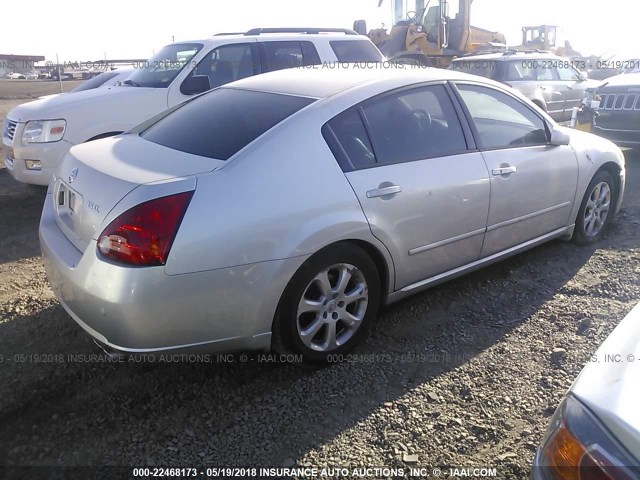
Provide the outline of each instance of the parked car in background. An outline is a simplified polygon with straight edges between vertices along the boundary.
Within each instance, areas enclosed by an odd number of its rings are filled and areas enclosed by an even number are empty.
[[[580,107],[585,96],[585,91],[589,83],[585,74],[578,70],[570,59],[556,56],[546,52],[509,52],[466,56],[458,58],[452,62],[449,68],[455,70],[482,76],[501,82],[518,90],[552,117],[555,121],[562,122],[571,120],[573,107]]]
[[[53,290],[68,313],[108,351],[149,352],[196,348],[213,350],[266,349],[301,354],[309,362],[324,362],[354,347],[376,315],[379,307],[555,238],[572,239],[581,244],[597,242],[621,206],[625,183],[624,156],[613,143],[587,133],[563,128],[518,93],[496,82],[452,70],[402,68],[313,68],[284,70],[238,81],[182,103],[122,135],[76,146],[65,156],[47,193],[40,226],[40,238],[47,274]]]
[[[5,79],[13,80],[18,79],[26,79],[26,75],[22,73],[10,72],[4,75]]]
[[[553,416],[541,445],[537,452],[531,477],[535,480],[595,479],[640,480],[640,413],[637,407],[640,389],[640,306],[636,306],[622,321],[600,347],[580,374]]]
[[[114,86],[119,86],[136,70],[132,68],[117,68],[119,69],[110,70],[99,74],[84,82],[78,86],[71,90],[71,92],[77,92],[89,90],[97,88],[108,88]]]
[[[85,81],[70,91],[68,92],[47,95],[39,97],[39,99],[49,99],[70,93],[75,93],[98,88],[110,88],[123,85],[122,84],[134,70],[133,68],[119,68],[117,69],[108,71],[97,75],[90,79]]]
[[[630,73],[612,77],[603,82],[595,91],[595,95],[599,100],[599,105],[593,127],[593,133],[608,139],[623,147],[640,147],[640,73]]]
[[[243,34],[227,34],[196,41],[174,43],[163,48],[147,62],[142,62],[123,84],[124,88],[114,91],[95,89],[22,104],[8,113],[3,144],[5,148],[5,167],[17,181],[47,186],[58,163],[73,145],[121,133],[143,121],[195,95],[238,79],[270,71],[339,61],[382,62],[384,57],[368,38],[346,29],[287,29],[256,29]]]

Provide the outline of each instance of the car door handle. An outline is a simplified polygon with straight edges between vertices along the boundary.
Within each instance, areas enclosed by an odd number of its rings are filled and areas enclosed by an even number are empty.
[[[371,190],[366,192],[367,198],[374,198],[379,197],[396,194],[401,192],[402,188],[396,185],[388,186]]]
[[[496,168],[492,170],[492,174],[495,176],[499,176],[511,174],[516,172],[517,170],[518,169],[514,166],[508,166],[504,167]]]

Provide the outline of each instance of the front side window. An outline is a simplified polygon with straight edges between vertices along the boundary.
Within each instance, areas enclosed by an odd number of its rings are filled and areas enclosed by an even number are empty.
[[[578,71],[573,68],[569,66],[564,67],[559,64],[557,71],[559,77],[561,81],[574,81],[572,82],[578,81],[581,77]]]
[[[256,57],[255,59],[254,50],[251,43],[242,43],[238,44],[230,44],[219,47],[213,50],[202,59],[189,75],[191,76],[196,75],[209,77],[210,88],[215,88],[237,80],[251,76],[260,72],[259,71]]]
[[[166,88],[170,85],[180,72],[191,60],[203,46],[202,44],[173,44],[165,47],[159,52],[148,60],[135,65],[136,69],[124,83],[122,84],[135,87]]]
[[[304,41],[269,41],[261,43],[260,47],[262,50],[264,61],[266,71],[271,71],[321,64],[320,59],[315,47],[312,42]]]
[[[443,85],[436,85],[401,91],[370,102],[363,106],[363,112],[368,125],[376,155],[380,163],[388,164],[455,154],[465,151],[467,147],[462,128],[450,99]]]
[[[186,153],[222,160],[226,160],[260,136],[291,115],[313,102],[314,99],[286,95],[229,88],[221,88],[187,102],[179,108],[161,119],[143,132],[141,136],[151,142]]]
[[[513,148],[517,146],[536,145],[548,143],[546,124],[543,119],[521,102],[506,94],[492,88],[474,85],[458,84],[457,87],[469,112],[476,131],[476,142],[481,149]]]

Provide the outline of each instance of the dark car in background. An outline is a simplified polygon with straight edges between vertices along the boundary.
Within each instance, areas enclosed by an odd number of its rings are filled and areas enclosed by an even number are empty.
[[[509,51],[502,53],[495,53],[474,55],[461,57],[453,61],[448,68],[489,78],[506,84],[519,91],[530,100],[551,116],[555,121],[564,122],[571,120],[574,107],[580,107],[585,96],[586,89],[589,85],[586,75],[579,71],[570,59],[556,56],[546,52],[522,52]]]
[[[595,94],[600,101],[593,127],[593,133],[608,139],[622,147],[640,147],[640,73],[630,73],[616,76],[608,79],[596,89]]]

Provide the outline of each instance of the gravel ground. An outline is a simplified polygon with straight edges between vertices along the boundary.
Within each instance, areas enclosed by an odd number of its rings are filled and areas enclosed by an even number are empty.
[[[309,466],[318,468],[393,467],[495,467],[499,478],[527,479],[535,448],[541,440],[549,417],[583,365],[608,334],[640,298],[640,192],[640,155],[627,152],[629,182],[624,210],[603,242],[586,248],[556,241],[414,297],[384,312],[366,340],[346,362],[321,369],[305,369],[256,356],[244,363],[224,364],[220,362],[109,363],[57,303],[46,282],[38,245],[37,228],[44,191],[17,184],[0,168],[0,441],[0,465],[227,466]],[[567,351],[554,360],[552,353],[556,347]]]

